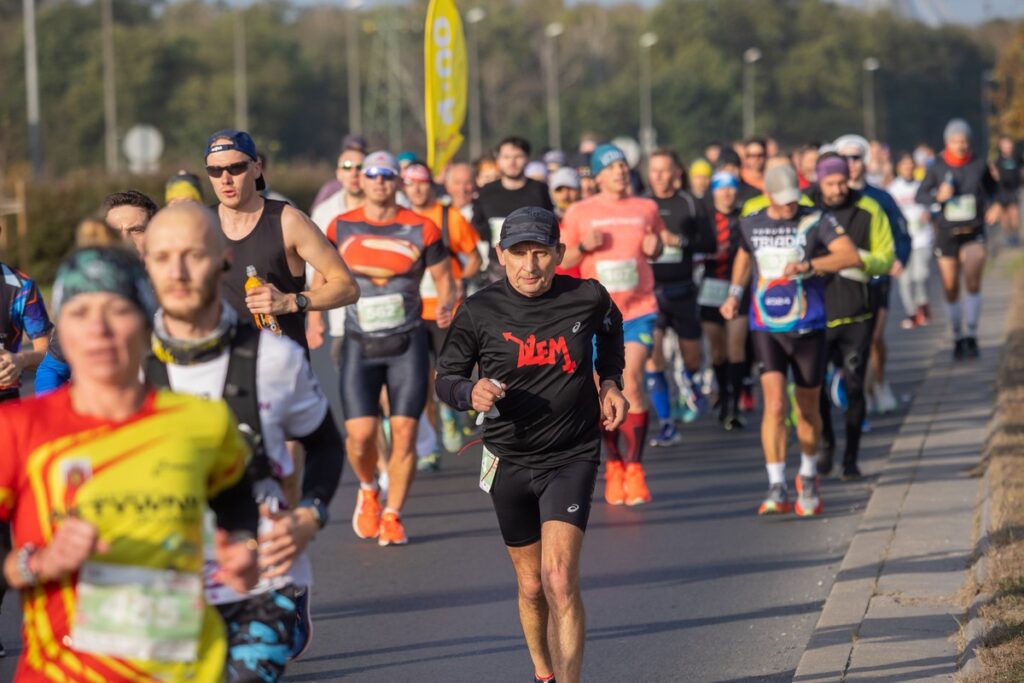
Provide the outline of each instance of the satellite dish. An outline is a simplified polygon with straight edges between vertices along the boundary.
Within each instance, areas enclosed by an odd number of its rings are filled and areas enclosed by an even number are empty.
[[[129,162],[130,170],[136,174],[155,173],[159,168],[158,163],[164,150],[164,140],[158,129],[151,125],[145,124],[137,124],[128,131],[123,141],[123,151]]]
[[[620,149],[626,157],[627,162],[630,168],[636,168],[640,161],[641,157],[641,150],[640,145],[634,138],[624,136],[617,137],[610,142]]]

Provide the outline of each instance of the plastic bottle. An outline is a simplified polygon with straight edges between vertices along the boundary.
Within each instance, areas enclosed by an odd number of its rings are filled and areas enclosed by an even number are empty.
[[[281,337],[282,331],[277,319],[273,314],[252,314],[257,326],[262,329],[268,330]],[[246,269],[247,278],[244,284],[244,289],[247,293],[253,289],[262,286],[266,284],[264,280],[258,276],[255,266],[249,265]]]

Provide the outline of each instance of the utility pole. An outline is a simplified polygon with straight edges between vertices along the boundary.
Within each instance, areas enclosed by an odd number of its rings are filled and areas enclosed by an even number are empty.
[[[482,150],[482,132],[480,90],[480,74],[478,25],[486,16],[486,11],[479,7],[474,7],[467,11],[466,18],[467,22],[470,26],[469,37],[470,62],[469,67],[469,149],[470,159],[474,160],[480,157]]]
[[[401,97],[399,77],[400,62],[398,32],[400,27],[397,12],[392,11],[387,18],[385,28],[385,42],[388,52],[387,57],[388,67],[387,92],[388,132],[389,148],[397,153],[402,145],[401,116]]]
[[[23,0],[23,12],[25,39],[25,63],[27,98],[27,114],[30,149],[33,177],[38,179],[41,174],[42,164],[42,156],[37,56],[35,11],[34,6],[35,0]]]
[[[362,0],[349,0],[346,21],[346,50],[348,101],[348,133],[363,133],[362,115],[361,86],[359,68],[359,16],[358,11],[363,4]]]
[[[744,69],[744,96],[743,106],[744,117],[743,132],[745,140],[753,137],[756,129],[755,112],[755,65],[762,57],[761,51],[756,47],[750,47],[743,53]]]
[[[551,22],[545,28],[544,56],[548,127],[548,145],[553,149],[561,149],[560,102],[556,40],[564,31],[564,25],[560,22]]]
[[[646,157],[654,150],[656,142],[656,136],[653,123],[652,80],[651,50],[658,40],[657,34],[651,32],[646,32],[639,37],[639,46],[641,50],[640,89],[640,126],[639,137],[642,154]]]
[[[115,84],[113,30],[112,0],[101,0],[101,16],[103,51],[104,116],[105,120],[105,151],[107,172],[111,174],[117,173],[119,168],[117,129],[116,93]]]
[[[246,35],[245,30],[244,16],[241,8],[234,10],[234,61],[235,117],[235,126],[237,130],[248,131],[249,127],[248,116]]]
[[[875,74],[880,68],[880,61],[872,56],[863,60],[864,82],[863,104],[864,110],[864,126],[865,136],[869,141],[877,139],[877,125],[875,99]]]

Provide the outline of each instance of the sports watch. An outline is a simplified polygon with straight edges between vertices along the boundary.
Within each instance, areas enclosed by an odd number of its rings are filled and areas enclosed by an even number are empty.
[[[310,303],[308,298],[302,293],[298,293],[295,297],[295,302],[299,313],[304,313],[308,310]]]

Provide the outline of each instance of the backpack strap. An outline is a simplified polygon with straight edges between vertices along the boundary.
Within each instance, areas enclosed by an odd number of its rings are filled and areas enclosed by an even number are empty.
[[[170,381],[166,365],[155,356],[150,349],[143,360],[142,368],[147,382],[160,389],[170,389]]]
[[[246,323],[239,323],[236,328],[229,350],[229,358],[223,393],[223,398],[231,409],[239,425],[239,429],[247,439],[253,453],[248,470],[253,482],[272,476],[273,472],[265,447],[260,416],[257,383],[257,365],[258,351],[261,333],[257,328]]]

